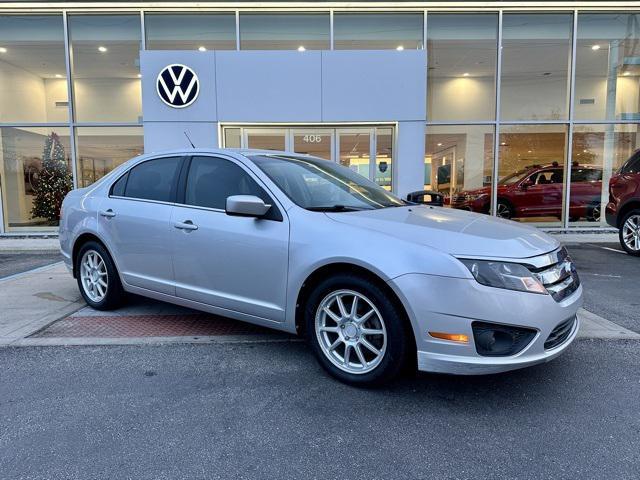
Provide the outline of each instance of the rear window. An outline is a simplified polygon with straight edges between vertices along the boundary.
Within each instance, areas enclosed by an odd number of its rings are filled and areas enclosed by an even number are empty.
[[[124,197],[169,202],[173,202],[174,190],[180,165],[181,157],[167,157],[146,161],[132,168],[128,173]]]

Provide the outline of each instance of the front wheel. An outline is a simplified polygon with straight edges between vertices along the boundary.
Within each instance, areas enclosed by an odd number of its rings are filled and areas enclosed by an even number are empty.
[[[496,216],[500,218],[508,219],[512,219],[514,215],[514,210],[512,206],[508,203],[502,200],[498,200],[496,211]]]
[[[619,233],[619,237],[621,245],[628,254],[635,256],[640,256],[640,209],[635,209],[628,213],[623,220]]]
[[[310,296],[305,307],[305,319],[309,342],[321,366],[330,374],[341,381],[355,385],[370,386],[386,383],[398,375],[405,365],[408,356],[409,340],[406,324],[396,306],[385,291],[375,283],[362,277],[346,274],[340,274],[322,281],[314,290]]]

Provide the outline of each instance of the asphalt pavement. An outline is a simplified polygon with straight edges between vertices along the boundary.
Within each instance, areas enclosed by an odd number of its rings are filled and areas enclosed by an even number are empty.
[[[618,243],[609,244],[594,244],[566,245],[575,264],[585,291],[584,298],[584,308],[589,311],[614,322],[630,330],[640,333],[640,257],[634,257],[627,254],[623,251]]]
[[[44,252],[40,253],[34,252],[26,253],[4,253],[0,254],[0,278],[3,278],[55,263],[62,261],[62,256],[58,253]]]
[[[471,377],[420,374],[378,390],[357,389],[338,383],[323,373],[303,343],[270,343],[223,345],[173,345],[138,347],[0,348],[0,478],[5,479],[187,479],[275,478],[364,479],[506,478],[511,479],[637,479],[640,471],[640,341],[579,340],[564,356],[548,364],[502,375]]]

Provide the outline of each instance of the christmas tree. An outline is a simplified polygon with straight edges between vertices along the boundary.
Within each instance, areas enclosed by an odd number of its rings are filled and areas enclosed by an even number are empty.
[[[67,166],[64,148],[57,134],[53,132],[46,138],[42,160],[43,164],[42,169],[39,174],[37,184],[34,188],[34,195],[33,206],[31,212],[32,218],[44,218],[53,223],[59,222],[59,215],[62,202],[65,196],[72,188],[72,175]]]

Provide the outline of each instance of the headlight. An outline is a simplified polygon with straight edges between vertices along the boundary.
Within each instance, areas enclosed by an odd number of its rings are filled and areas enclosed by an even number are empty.
[[[495,261],[459,259],[470,271],[476,280],[481,284],[493,287],[542,294],[548,294],[547,290],[534,274],[528,270],[525,266],[519,264]]]
[[[469,194],[467,195],[466,196],[466,200],[469,201],[475,201],[486,196],[488,194]]]

